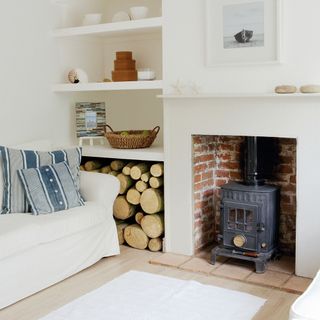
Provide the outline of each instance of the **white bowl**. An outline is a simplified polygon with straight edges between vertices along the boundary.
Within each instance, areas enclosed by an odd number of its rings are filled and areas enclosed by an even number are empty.
[[[138,69],[138,80],[143,81],[150,80],[154,80],[156,78],[155,73],[152,69],[147,68],[145,69]]]
[[[93,25],[100,24],[102,19],[102,14],[100,13],[96,13],[92,14],[87,14],[85,15],[83,20],[82,25]]]
[[[147,17],[149,11],[148,7],[142,6],[138,6],[136,7],[131,7],[130,10],[130,15],[132,20],[136,20],[143,19]]]

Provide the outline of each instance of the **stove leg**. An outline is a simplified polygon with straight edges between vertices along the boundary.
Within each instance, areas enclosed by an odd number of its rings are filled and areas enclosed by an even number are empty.
[[[210,264],[214,265],[216,262],[216,258],[217,254],[216,256],[216,250],[214,249],[212,249],[211,253]]]
[[[260,273],[265,273],[266,269],[266,261],[263,261],[259,260],[261,261],[256,261],[255,264],[256,273],[262,274]]]

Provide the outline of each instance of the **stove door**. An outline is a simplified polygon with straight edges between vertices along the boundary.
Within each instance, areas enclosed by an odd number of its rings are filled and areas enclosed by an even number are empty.
[[[253,251],[258,252],[258,240],[257,225],[259,221],[259,217],[260,207],[258,204],[243,204],[236,202],[229,201],[225,201],[222,206],[221,211],[223,218],[223,245],[229,248],[232,248],[236,250]]]

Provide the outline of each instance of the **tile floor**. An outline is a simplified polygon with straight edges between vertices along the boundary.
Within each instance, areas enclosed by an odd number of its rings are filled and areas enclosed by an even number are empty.
[[[216,264],[212,265],[208,262],[210,257],[210,250],[205,250],[193,257],[168,253],[164,253],[150,260],[150,263],[165,266],[173,267],[184,270],[189,271],[206,274],[207,275],[226,278],[248,283],[255,284],[278,289],[292,293],[302,294],[311,283],[312,279],[294,276],[294,258],[285,256],[281,257],[280,260],[270,261],[267,266],[267,271],[263,274],[256,274],[254,271],[254,263],[236,259],[230,259],[219,257]]]

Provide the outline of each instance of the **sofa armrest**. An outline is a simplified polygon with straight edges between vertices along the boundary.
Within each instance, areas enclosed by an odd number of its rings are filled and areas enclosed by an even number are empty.
[[[87,201],[97,202],[107,208],[113,207],[113,203],[117,196],[119,192],[120,188],[120,184],[119,180],[115,177],[111,175],[97,173],[93,173],[81,171],[80,174],[80,191],[86,202]]]

